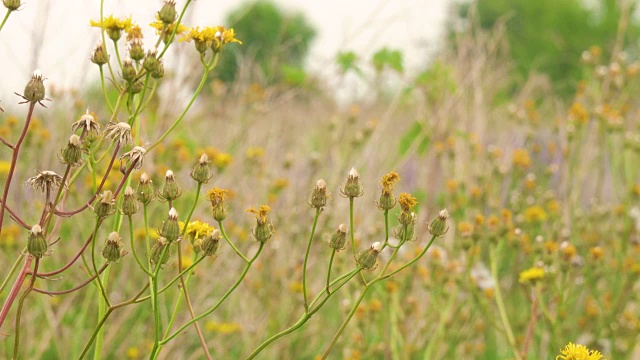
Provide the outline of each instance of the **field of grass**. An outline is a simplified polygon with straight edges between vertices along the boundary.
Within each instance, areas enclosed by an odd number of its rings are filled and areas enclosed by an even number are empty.
[[[2,99],[2,105],[25,100],[19,109],[0,113],[0,136],[7,147],[0,153],[0,185],[8,193],[0,234],[1,274],[0,357],[31,359],[204,359],[321,359],[601,359],[633,359],[636,354],[640,320],[638,281],[640,277],[640,111],[638,99],[640,63],[618,51],[608,60],[596,45],[583,54],[585,78],[572,99],[557,98],[543,77],[534,76],[518,91],[511,91],[502,32],[471,32],[455,40],[455,47],[440,53],[426,76],[414,80],[403,76],[404,92],[373,87],[374,96],[342,106],[321,86],[268,85],[245,81],[228,84],[210,80],[218,57],[243,36],[222,28],[195,29],[182,35],[191,41],[167,43],[184,10],[179,5],[174,19],[159,25],[158,41],[158,54],[144,54],[127,82],[125,65],[126,33],[117,42],[109,39],[121,20],[103,18],[110,65],[94,66],[104,82],[96,91],[58,92],[34,76],[20,98]],[[167,49],[192,58],[194,80],[187,84],[175,82],[168,64],[163,78],[146,61]],[[140,183],[143,178],[151,178],[155,196],[145,205]],[[79,162],[67,161],[73,133],[79,135]],[[344,249],[331,248],[340,224],[347,226]],[[177,221],[192,224],[183,231],[170,228],[177,210]],[[82,129],[92,119],[101,125],[96,135]],[[207,166],[211,172],[198,182],[192,179]],[[46,178],[45,169],[59,174],[64,179]],[[173,188],[170,169],[180,190]]]

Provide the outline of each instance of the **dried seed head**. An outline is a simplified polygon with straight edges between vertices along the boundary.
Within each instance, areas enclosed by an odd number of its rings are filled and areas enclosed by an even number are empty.
[[[147,72],[152,73],[157,69],[159,63],[157,57],[157,49],[153,49],[148,51],[144,60],[143,65],[144,68]]]
[[[136,193],[138,201],[139,201],[145,205],[148,205],[153,199],[155,195],[155,191],[154,190],[152,181],[146,173],[143,173],[140,177]]]
[[[175,208],[172,207],[169,212],[167,220],[164,221],[162,226],[159,232],[160,236],[164,237],[170,242],[178,241],[180,237],[181,232],[180,231],[180,227],[178,221],[178,214]]]
[[[344,224],[340,224],[336,232],[332,234],[329,244],[331,248],[336,249],[334,250],[339,251],[345,248],[346,241],[346,237],[348,230],[347,226]]]
[[[363,191],[361,185],[359,181],[360,176],[355,168],[353,168],[349,171],[346,182],[342,189],[340,190],[344,197],[352,198],[359,197],[363,195]]]
[[[62,163],[72,166],[80,165],[82,162],[82,143],[79,136],[73,133],[69,139],[67,146],[60,151],[59,157]]]
[[[101,67],[109,61],[109,57],[107,54],[103,43],[99,43],[94,50],[91,56],[91,61]]]
[[[135,38],[130,41],[129,40],[128,46],[129,56],[132,60],[137,62],[141,60],[145,57],[145,53],[143,45],[143,42],[141,38]]]
[[[122,205],[121,212],[124,215],[133,215],[139,211],[139,205],[134,190],[129,186],[127,186],[124,192]]]
[[[318,209],[322,209],[327,204],[327,200],[330,199],[330,195],[327,190],[327,186],[326,182],[322,179],[317,181],[315,186],[310,195],[308,200],[308,204],[312,207]]]
[[[44,79],[41,73],[37,69],[33,74],[30,80],[26,86],[24,91],[23,98],[28,102],[32,103],[39,102],[45,99],[45,88],[43,83]]]
[[[128,152],[124,154],[120,157],[121,163],[120,167],[120,171],[124,174],[129,170],[131,170],[131,166],[133,166],[133,169],[139,169],[142,167],[145,154],[147,150],[140,146],[136,146]],[[126,163],[121,161],[126,158]]]
[[[202,241],[200,246],[205,256],[212,256],[216,254],[220,246],[220,242],[221,234],[219,230],[214,230],[211,234],[205,237]]]
[[[94,207],[94,211],[99,218],[104,218],[111,215],[115,212],[115,202],[113,194],[110,190],[105,190],[102,194],[99,199],[98,203]]]
[[[449,228],[446,221],[449,216],[448,210],[443,209],[435,219],[429,224],[428,229],[431,234],[436,237],[444,235],[448,230]]]
[[[27,252],[31,255],[37,258],[44,256],[47,251],[48,246],[43,230],[39,224],[35,224],[32,228],[29,234],[27,248]]]
[[[156,14],[158,19],[166,25],[171,24],[177,19],[177,12],[175,6],[175,0],[166,0],[160,11]]]
[[[165,178],[165,182],[163,187],[158,195],[162,200],[168,201],[172,201],[178,198],[181,194],[181,188],[177,182],[174,175],[172,170],[167,170]]]
[[[167,239],[160,237],[153,246],[151,250],[150,258],[151,262],[158,265],[162,267],[167,263],[171,256],[171,248],[168,248],[165,252],[165,247],[171,246]]]
[[[133,143],[133,140],[131,136],[131,127],[127,123],[121,122],[115,123],[110,121],[105,128],[105,136],[112,139],[117,141],[121,146],[125,146]]]
[[[62,177],[58,175],[52,171],[44,171],[36,170],[37,175],[28,179],[26,183],[29,187],[45,192],[50,191],[55,188],[59,188],[62,184]]]
[[[77,133],[79,129],[81,132],[81,137],[91,142],[97,138],[100,130],[101,126],[96,120],[94,116],[90,113],[88,108],[86,112],[78,121],[73,123],[71,128],[73,132]]]
[[[359,267],[365,270],[372,269],[376,266],[377,259],[378,255],[382,249],[382,243],[376,241],[370,248],[359,253],[358,257],[356,258],[356,262]]]
[[[397,238],[402,242],[406,241],[410,241],[414,239],[415,231],[415,225],[417,218],[415,212],[410,212],[407,217],[404,212],[399,216],[400,223],[394,231]]]
[[[118,233],[116,232],[111,232],[106,240],[105,245],[103,249],[102,254],[105,259],[110,262],[118,262],[121,257],[125,254],[123,248],[124,246]]]
[[[123,79],[129,83],[134,82],[132,81],[136,78],[137,72],[135,68],[131,59],[127,59],[123,61],[122,70],[122,75]]]
[[[198,162],[194,167],[190,175],[194,180],[201,184],[206,183],[210,180],[212,176],[209,166],[209,160],[207,154],[202,154]]]

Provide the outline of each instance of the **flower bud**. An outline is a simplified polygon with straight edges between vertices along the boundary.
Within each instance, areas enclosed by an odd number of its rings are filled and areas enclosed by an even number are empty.
[[[214,230],[212,233],[204,238],[200,246],[205,256],[212,256],[216,254],[219,248],[220,244],[220,240],[221,234],[219,230]]]
[[[111,215],[115,212],[115,203],[114,199],[113,194],[110,190],[107,190],[102,193],[98,202],[94,207],[94,211],[99,218],[104,218]]]
[[[430,233],[434,236],[442,236],[447,232],[449,228],[446,221],[449,216],[447,209],[443,209],[435,219],[429,224],[428,229]]]
[[[349,172],[347,179],[345,184],[341,190],[341,192],[345,197],[352,198],[359,197],[363,195],[363,191],[359,182],[360,177],[358,173],[354,167]]]
[[[99,66],[101,66],[107,63],[108,63],[109,59],[105,49],[104,44],[101,43],[97,45],[97,46],[94,50],[91,57],[91,61]]]
[[[167,170],[165,178],[165,183],[159,194],[159,197],[166,201],[172,201],[178,198],[181,194],[181,189],[177,182],[176,182],[174,174],[172,170]]]
[[[145,57],[145,51],[144,51],[142,39],[138,38],[136,38],[129,42],[129,57],[133,60],[137,62],[141,60]]]
[[[415,230],[416,216],[415,212],[408,213],[410,214],[401,213],[400,218],[405,220],[401,220],[400,223],[394,232],[397,238],[402,241],[408,241],[413,240],[415,234]]]
[[[110,262],[117,262],[124,255],[123,244],[119,235],[117,232],[111,232],[106,240],[105,245],[103,249],[102,254],[105,259]]]
[[[160,236],[164,237],[167,241],[172,242],[179,240],[181,232],[180,231],[180,227],[178,221],[178,214],[175,208],[171,208],[168,214],[168,217],[166,221],[164,221],[162,227],[159,232]]]
[[[317,181],[315,186],[308,200],[308,204],[312,207],[318,209],[322,209],[327,203],[327,199],[331,197],[327,190],[327,186],[326,182],[322,179]]]
[[[133,66],[133,62],[128,59],[123,62],[122,72],[122,76],[124,80],[130,83],[134,80],[137,74],[135,67]]]
[[[139,205],[134,190],[129,186],[127,186],[124,192],[122,205],[121,212],[124,215],[133,215],[139,211]]]
[[[378,255],[382,248],[382,244],[379,242],[375,242],[370,248],[359,253],[356,260],[357,265],[361,268],[365,270],[371,269],[375,267]]]
[[[165,247],[170,246],[170,243],[164,237],[159,237],[153,246],[151,250],[150,259],[152,263],[160,265],[162,267],[167,263],[171,256],[171,248],[168,248],[165,254]],[[164,252],[164,258],[162,256]]]
[[[145,205],[147,205],[153,200],[155,193],[152,181],[146,173],[143,173],[140,177],[136,193],[137,199],[139,201]]]
[[[161,60],[157,62],[157,66],[156,67],[151,73],[151,77],[157,80],[163,78],[164,76],[164,66],[162,61]]]
[[[61,151],[60,158],[63,163],[72,166],[81,164],[82,152],[82,146],[81,141],[79,135],[74,134],[69,138],[68,145]]]
[[[153,73],[158,67],[159,62],[157,58],[157,51],[158,50],[154,49],[148,51],[143,63],[143,66],[146,71],[150,73]]]
[[[206,183],[211,179],[212,175],[210,174],[209,161],[207,154],[202,154],[198,162],[195,166],[190,175],[193,179],[199,183]]]
[[[175,6],[175,0],[167,0],[164,4],[161,9],[157,14],[157,18],[165,24],[170,24],[174,22],[177,18],[177,12]]]
[[[27,252],[31,255],[37,258],[41,258],[46,252],[48,247],[43,230],[39,224],[35,224],[32,228],[28,237]]]
[[[32,76],[30,80],[26,86],[24,92],[24,99],[31,103],[38,102],[44,100],[45,96],[45,88],[43,82],[43,77],[39,71],[35,71]]]
[[[21,5],[21,0],[3,0],[3,3],[6,8],[10,11],[17,11]]]
[[[345,248],[346,241],[346,237],[348,230],[346,225],[344,224],[340,224],[336,232],[332,234],[330,241],[330,247],[337,251],[339,251]]]

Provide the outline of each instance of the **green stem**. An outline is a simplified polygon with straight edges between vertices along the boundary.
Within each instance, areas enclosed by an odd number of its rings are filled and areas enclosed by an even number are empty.
[[[95,250],[97,239],[98,230],[100,225],[101,221],[98,219],[94,228],[92,241],[91,256],[91,261],[94,272],[96,275],[96,281],[99,287],[102,297],[107,305],[110,306],[110,303],[104,286],[101,279],[95,259]]]
[[[20,332],[20,322],[22,310],[26,298],[32,290],[34,286],[37,275],[36,276],[39,266],[39,262],[40,258],[36,258],[34,267],[29,286],[25,291],[19,300],[17,309],[15,327],[15,334],[13,359],[18,359],[19,348]]]
[[[178,126],[194,102],[205,85],[209,72],[215,68],[218,62],[219,56],[218,52],[211,60],[209,64],[205,68],[201,81],[193,95],[188,104],[181,114],[167,130],[163,134],[160,138],[149,147],[148,147],[147,151],[150,151],[166,138],[173,130],[174,128]]]
[[[164,246],[162,253],[151,276],[149,278],[149,283],[150,281],[152,307],[154,316],[154,325],[155,331],[154,344],[150,358],[150,360],[154,358],[153,354],[156,354],[159,350],[159,344],[161,337],[162,331],[161,326],[162,328],[161,322],[158,303],[158,290],[157,277],[160,270],[162,266],[164,257],[168,250],[171,245],[169,242],[168,244]]]
[[[329,293],[330,291],[330,279],[333,262],[335,256],[336,250],[334,248],[331,254],[329,265],[328,267],[327,278],[326,292]]]
[[[12,11],[8,9],[1,23],[0,24],[0,31],[1,31],[9,17]]]
[[[174,24],[174,28],[165,46],[161,52],[159,53],[157,58],[160,59],[162,58],[164,54],[172,43],[176,33],[187,9],[190,4],[191,0],[187,0],[178,18]],[[161,39],[162,35],[162,33],[160,37]],[[159,40],[158,43],[156,44],[159,44]]]
[[[105,34],[105,30],[106,30],[105,26],[103,26],[104,22],[104,0],[101,0],[100,9],[100,14],[101,34],[102,42],[107,59],[109,59]],[[114,87],[119,91],[120,91],[119,87],[117,85],[115,76],[110,61],[107,61],[108,68],[113,81]]]
[[[18,268],[21,261],[24,256],[25,251],[23,250],[17,258],[10,270],[9,274],[8,274],[0,287],[0,296],[8,284],[10,280],[15,273]]]
[[[495,294],[496,302],[501,320],[507,336],[507,339],[515,355],[516,359],[520,360],[521,358],[509,320],[504,303],[500,288],[497,270],[497,261],[496,248],[492,247],[490,254],[490,264],[492,276],[495,284]]]
[[[190,320],[169,336],[164,339],[160,342],[163,345],[170,341],[183,331],[189,326],[193,323],[207,316],[218,308],[227,298],[239,285],[242,281],[253,263],[257,258],[261,252],[265,244],[261,242],[258,250],[252,259],[248,262],[240,276],[238,280],[234,284],[223,296],[215,305],[206,311],[202,314]]]
[[[315,232],[317,224],[318,219],[322,208],[316,208],[314,219],[311,232],[306,251],[303,266],[303,275],[302,282],[303,288],[304,304],[305,312],[308,312],[309,308],[308,307],[307,295],[306,278],[306,272],[309,255],[311,246]]]
[[[365,286],[362,292],[352,307],[349,313],[334,336],[331,342],[328,347],[323,354],[322,359],[326,359],[328,355],[336,343],[338,339],[354,315],[359,305],[362,301],[371,287],[372,283],[367,286]]]
[[[142,270],[150,277],[151,273],[149,269],[143,264],[139,257],[137,253],[134,237],[133,225],[132,216],[128,215],[129,226],[130,230],[130,240],[132,252],[136,261]]]
[[[113,115],[114,110],[113,106],[110,101],[108,95],[108,93],[106,89],[104,78],[104,74],[103,65],[99,66],[100,73],[101,85],[102,91],[106,102],[109,108]]]
[[[241,257],[245,262],[249,262],[249,259],[239,251],[237,247],[231,242],[227,235],[223,225],[221,221],[218,221],[218,223],[221,233],[226,241],[230,245],[237,255]]]

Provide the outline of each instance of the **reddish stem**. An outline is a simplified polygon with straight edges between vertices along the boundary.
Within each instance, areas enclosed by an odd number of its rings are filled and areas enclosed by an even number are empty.
[[[2,202],[0,205],[0,233],[1,235],[5,211],[6,207],[6,203],[12,179],[16,166],[17,160],[22,143],[26,137],[30,122],[32,117],[36,102],[30,102],[29,109],[28,113],[23,130],[18,141],[13,148],[13,151],[11,164],[4,189],[2,200]]]
[[[27,255],[23,266],[1,310],[0,311],[0,328],[5,320],[13,303],[19,292],[30,269],[34,257],[30,255]]]
[[[59,269],[50,272],[42,273],[38,273],[37,276],[40,277],[47,277],[51,276],[56,275],[64,271],[73,265],[82,254],[90,243],[95,235],[96,234],[92,232],[88,239],[86,241],[84,245],[79,250],[76,254],[66,265]],[[103,220],[100,220],[100,222],[97,227],[99,227]]]
[[[98,274],[91,276],[88,280],[81,284],[73,288],[68,290],[58,291],[49,291],[37,288],[33,288],[33,291],[44,294],[52,296],[57,295],[61,295],[70,293],[80,289],[90,283],[100,274],[106,269],[110,262],[106,262],[100,270],[99,268]],[[38,274],[39,277],[42,274]]]
[[[63,211],[55,211],[56,215],[65,217],[69,217],[85,210],[98,196],[104,185],[111,170],[119,149],[120,147],[119,141],[114,150],[114,152],[109,164],[108,168],[104,175],[102,180],[93,196],[89,199],[85,205],[76,210],[67,212]]]

